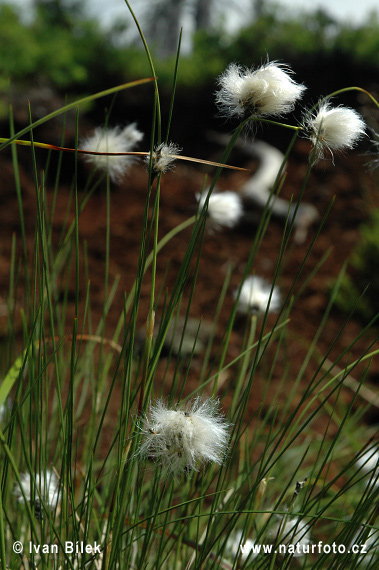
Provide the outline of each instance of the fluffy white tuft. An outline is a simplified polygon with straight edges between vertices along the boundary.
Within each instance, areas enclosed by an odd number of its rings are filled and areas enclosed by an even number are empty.
[[[244,563],[249,556],[249,561],[257,558],[258,554],[259,545],[253,540],[249,538],[242,540],[243,532],[240,530],[236,530],[230,534],[227,540],[225,549],[227,553],[231,558],[236,559],[240,554],[240,561]]]
[[[227,191],[225,192],[215,192],[211,194],[208,204],[208,212],[207,210],[209,224],[211,228],[216,230],[224,227],[231,228],[237,225],[240,220],[243,213],[243,207],[240,195],[232,191]],[[195,194],[199,204],[199,210],[203,209],[205,203],[207,198],[207,193],[200,194]]]
[[[255,70],[243,67],[234,63],[229,65],[222,75],[218,78],[219,90],[216,94],[216,103],[222,115],[228,117],[245,118],[249,116],[261,117],[268,116],[280,116],[293,110],[295,102],[300,98],[306,88],[302,85],[296,83],[290,76],[291,71],[289,67],[275,62],[269,62]]]
[[[281,298],[278,288],[274,286],[272,293],[271,299],[270,301],[271,285],[264,279],[257,276],[248,276],[243,283],[238,300],[237,310],[242,313],[263,314],[267,309],[269,303],[269,312],[276,312],[280,308]],[[238,290],[234,291],[234,297],[237,298]]]
[[[378,567],[378,562],[379,532],[375,529],[371,529],[365,541],[362,543],[362,537],[366,532],[366,527],[362,527],[355,535],[351,544],[351,547],[358,544],[360,545],[359,552],[363,554],[357,554],[358,561],[356,567],[363,568],[369,567],[370,568]],[[372,565],[373,561],[375,566]]]
[[[0,423],[4,422],[7,418],[12,407],[12,403],[9,397],[0,407]]]
[[[287,521],[282,528],[280,533],[281,539],[281,543],[296,546],[296,550],[293,555],[295,558],[302,556],[306,553],[306,548],[310,543],[311,540],[309,526],[298,518],[287,520]]]
[[[219,411],[219,404],[217,400],[197,398],[182,409],[169,409],[161,399],[151,404],[145,418],[141,419],[138,426],[143,435],[141,445],[137,453],[142,458],[148,458],[156,462],[162,469],[164,476],[175,476],[199,470],[202,464],[209,462],[222,463],[225,457],[229,434],[229,425]]]
[[[358,141],[365,133],[365,123],[357,111],[347,107],[340,106],[336,107],[332,107],[329,100],[320,104],[316,114],[308,113],[303,120],[303,128],[308,133],[308,137],[315,148],[315,162],[323,158],[328,152],[333,156],[333,151],[340,151],[353,148]]]
[[[30,502],[34,494],[36,513],[40,508],[40,501],[39,496],[41,496],[46,506],[53,510],[56,508],[60,498],[59,482],[58,478],[54,472],[50,470],[46,470],[46,473],[36,474],[35,478],[36,484],[40,494],[35,490],[33,494],[34,484],[30,477],[30,473],[24,473],[20,475],[21,482],[21,486],[26,498]],[[14,493],[18,498],[18,502],[23,502],[24,498],[19,484],[16,484]]]
[[[124,128],[117,126],[111,129],[107,128],[97,127],[92,135],[82,140],[79,147],[83,150],[107,153],[120,153],[131,152],[135,147],[143,138],[143,133],[136,128],[136,123],[132,123]],[[134,161],[136,157],[130,156],[84,155],[86,161],[99,170],[108,171],[110,177],[113,182],[119,182],[127,172]]]
[[[152,159],[152,169],[155,174],[164,173],[174,168],[174,162],[176,159],[176,155],[183,151],[177,144],[173,143],[166,144],[162,143],[154,149]],[[146,157],[145,161],[148,167],[150,164],[150,152]]]
[[[379,487],[379,450],[377,449],[370,448],[363,453],[356,461],[356,463],[360,469],[366,473],[371,474],[375,480],[375,485]]]

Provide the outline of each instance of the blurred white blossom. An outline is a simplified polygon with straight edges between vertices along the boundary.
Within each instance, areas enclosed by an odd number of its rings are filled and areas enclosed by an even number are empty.
[[[362,534],[366,532],[366,528],[362,527],[361,530],[356,533],[352,542],[351,546],[355,545],[359,545],[359,554],[357,554],[357,562],[359,565],[359,567],[363,567],[378,568],[378,561],[377,561],[379,549],[379,531],[375,529],[370,530],[366,540],[363,543],[362,538]],[[371,565],[374,561],[375,566]]]
[[[240,529],[232,532],[229,536],[227,540],[225,549],[227,554],[234,560],[240,555],[240,562],[245,562],[249,555],[249,561],[257,558],[258,554],[259,546],[254,540],[247,538],[241,541],[243,533]]]
[[[80,144],[81,150],[105,153],[119,153],[132,152],[143,137],[143,133],[138,130],[135,123],[131,123],[124,128],[118,126],[111,128],[97,127],[92,135],[82,140]],[[94,155],[86,154],[83,158],[97,169],[101,170],[108,171],[110,177],[113,182],[119,182],[129,169],[132,164],[135,160],[135,156],[127,155],[112,156],[104,155]]]
[[[309,526],[298,518],[287,520],[280,532],[280,543],[285,544],[288,546],[292,545],[293,555],[295,558],[300,557],[308,553],[311,540]],[[291,553],[291,548],[287,550]]]
[[[245,118],[249,116],[261,117],[270,116],[280,116],[293,110],[295,103],[302,95],[306,87],[297,83],[289,76],[292,72],[288,66],[273,62],[268,62],[255,70],[243,67],[234,63],[229,65],[222,75],[218,79],[219,89],[216,93],[216,103],[223,116],[230,117]]]
[[[365,124],[358,112],[350,108],[341,106],[333,107],[328,100],[319,105],[317,112],[306,114],[303,121],[303,127],[309,138],[315,148],[315,154],[314,163],[323,158],[328,152],[333,156],[333,151],[340,151],[353,148],[358,141],[365,133]]]
[[[203,400],[197,398],[181,409],[169,409],[161,399],[157,401],[149,407],[146,417],[140,420],[138,426],[142,434],[141,445],[137,453],[141,457],[153,460],[161,467],[165,476],[175,476],[195,470],[199,470],[202,464],[209,462],[220,464],[224,461],[229,435],[229,425],[220,411],[218,401],[210,399]]]
[[[378,486],[379,484],[379,450],[377,449],[369,448],[361,455],[357,458],[356,463],[361,470],[372,475],[375,480],[375,485]]]
[[[270,296],[272,287],[264,278],[257,276],[248,276],[242,285],[238,301],[237,310],[242,313],[262,314],[265,313],[268,307],[269,312],[276,312],[280,308],[281,298],[279,290],[275,285],[272,291],[271,301]],[[238,294],[238,289],[234,293],[234,297],[237,298]]]
[[[166,144],[162,143],[154,149],[152,157],[152,168],[155,175],[160,173],[164,173],[174,168],[174,162],[176,159],[176,157],[182,150],[177,144],[173,143]],[[148,167],[150,164],[150,152],[146,157],[145,161]]]
[[[0,407],[0,423],[4,422],[7,418],[12,407],[12,403],[9,397]]]
[[[34,496],[36,516],[42,517],[40,498],[40,495],[46,507],[48,507],[52,510],[56,509],[57,505],[60,500],[59,479],[53,471],[47,469],[45,473],[37,474],[35,475],[36,487],[38,488],[39,492],[34,488],[34,483],[29,472],[20,475],[21,487],[17,482],[15,488],[14,493],[18,498],[18,502],[24,502],[23,490],[26,499],[30,502]]]
[[[217,230],[223,228],[223,227],[232,228],[239,222],[243,213],[243,207],[240,195],[232,191],[226,191],[224,192],[215,192],[210,195],[207,210],[209,226],[213,229]],[[195,194],[199,204],[199,210],[203,209],[205,203],[207,198],[207,193],[200,194]]]

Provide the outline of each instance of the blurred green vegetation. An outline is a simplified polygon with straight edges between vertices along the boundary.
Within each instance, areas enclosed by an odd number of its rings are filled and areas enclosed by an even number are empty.
[[[343,311],[348,313],[354,310],[356,315],[360,317],[362,321],[367,322],[379,313],[379,274],[378,270],[379,258],[379,209],[374,209],[371,213],[369,221],[361,226],[360,231],[360,240],[357,245],[350,261],[350,269],[348,273],[344,275],[336,300],[336,305]],[[357,301],[364,291],[364,295],[357,306]]]
[[[194,35],[192,53],[181,58],[178,79],[179,87],[196,89],[209,85],[230,61],[237,61],[248,66],[257,65],[268,56],[288,63],[297,71],[297,80],[320,87],[320,92],[329,88],[328,82],[323,89],[323,81],[328,77],[350,84],[352,77],[362,76],[377,77],[379,62],[379,18],[373,14],[366,24],[358,28],[337,23],[320,9],[312,14],[295,16],[285,13],[274,4],[268,3],[260,17],[250,22],[236,34],[230,37],[222,27],[201,30]],[[13,83],[48,82],[64,92],[96,91],[110,86],[115,83],[149,74],[149,67],[140,41],[137,46],[125,43],[125,25],[118,23],[106,31],[97,21],[85,14],[80,2],[73,0],[68,1],[35,0],[35,9],[31,20],[24,20],[18,10],[10,2],[0,5],[0,80],[2,85],[10,79]],[[157,58],[156,68],[161,84],[171,84],[174,55],[168,58]],[[135,27],[125,5],[126,20]]]
[[[0,9],[0,32],[2,40],[0,46],[0,74],[2,85],[10,79],[14,84],[27,85],[32,81],[36,83],[48,83],[61,90],[70,91],[82,91],[84,86],[89,90],[95,89],[105,81],[110,82],[114,76],[122,74],[120,59],[117,55],[122,51],[110,41],[107,33],[102,30],[98,21],[85,17],[80,8],[54,13],[49,7],[49,3],[39,2],[31,20],[24,21],[18,9],[10,4],[1,4]]]

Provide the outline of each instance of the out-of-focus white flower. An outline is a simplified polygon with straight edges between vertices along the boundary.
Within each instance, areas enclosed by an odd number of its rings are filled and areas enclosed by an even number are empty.
[[[218,79],[220,90],[216,92],[216,103],[223,116],[230,117],[245,118],[249,116],[261,117],[268,116],[280,116],[293,110],[295,102],[302,96],[305,86],[296,83],[290,76],[291,70],[288,66],[273,62],[268,62],[255,70],[243,67],[234,63],[229,65],[225,71]]]
[[[309,545],[311,540],[309,526],[298,518],[287,520],[287,521],[282,528],[280,534],[280,543],[287,545],[289,553],[292,553],[294,557],[299,557],[303,556],[309,552]]]
[[[269,312],[276,312],[280,308],[281,298],[280,293],[277,287],[273,287],[271,299],[270,301],[270,297],[272,286],[264,279],[257,276],[248,276],[243,283],[238,300],[237,310],[242,313],[264,314],[269,304]],[[234,293],[234,297],[237,298],[238,294],[238,289]]]
[[[236,559],[240,554],[240,562],[245,562],[249,555],[249,561],[253,560],[258,556],[260,548],[258,544],[253,540],[248,538],[241,542],[243,532],[240,530],[236,530],[229,535],[226,545],[225,549],[230,558]]]
[[[217,400],[196,398],[182,409],[169,409],[161,399],[150,406],[146,417],[139,422],[139,428],[143,435],[141,445],[137,453],[141,458],[149,458],[161,466],[164,476],[174,476],[196,470],[207,461],[222,464],[225,457],[228,440],[229,425],[219,411],[219,405]]]
[[[329,101],[320,104],[316,113],[307,113],[303,121],[303,127],[308,136],[315,148],[315,154],[314,163],[323,158],[328,152],[333,156],[333,151],[340,151],[353,148],[358,141],[365,133],[365,124],[358,112],[353,109],[341,106],[333,107]]]
[[[10,399],[8,398],[0,407],[0,423],[1,423],[6,420],[10,411],[12,407],[12,403]]]
[[[166,172],[169,170],[173,170],[174,166],[174,162],[176,159],[177,155],[181,153],[182,149],[178,145],[174,143],[164,144],[166,143],[162,143],[154,149],[152,159],[152,168],[155,175]],[[148,167],[150,164],[150,152],[146,157],[145,161]]]
[[[34,494],[36,516],[42,518],[41,504],[39,496],[41,496],[45,506],[50,508],[51,510],[55,510],[60,499],[59,481],[55,473],[50,470],[46,470],[46,473],[36,474],[35,479],[40,495],[39,495],[37,490],[33,490],[34,483],[30,476],[30,473],[24,473],[20,475],[21,482],[21,486],[27,500],[30,502]],[[15,487],[14,493],[18,498],[18,502],[24,502],[24,498],[19,484],[17,483]]]
[[[80,144],[81,150],[108,153],[123,153],[133,151],[137,143],[141,141],[143,137],[143,133],[136,128],[136,123],[132,123],[124,128],[117,126],[113,128],[107,128],[97,127],[92,135],[82,140]],[[125,155],[116,156],[100,155],[89,155],[84,155],[85,160],[96,168],[100,170],[108,171],[110,177],[113,182],[119,182],[129,169],[131,165],[135,160],[135,156]]]
[[[370,565],[370,569],[375,567],[371,565],[374,559],[377,561],[379,550],[379,532],[374,529],[371,530],[367,538],[363,544],[362,539],[360,536],[366,530],[362,527],[361,531],[358,531],[353,540],[351,546],[356,545],[360,545],[359,548],[358,561],[359,567],[366,567]]]
[[[216,192],[212,193],[209,199],[207,212],[209,224],[211,228],[216,230],[224,227],[233,228],[240,220],[243,213],[243,207],[240,195],[232,191],[227,191],[225,192]],[[200,194],[195,194],[199,204],[199,210],[203,209],[207,197],[207,193]]]
[[[375,480],[375,485],[378,486],[379,484],[379,450],[371,448],[364,452],[361,456],[357,458],[356,463],[360,469],[362,469],[364,472],[372,474],[372,475]]]

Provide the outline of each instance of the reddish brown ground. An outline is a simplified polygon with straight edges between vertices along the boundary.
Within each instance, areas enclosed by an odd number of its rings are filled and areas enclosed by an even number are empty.
[[[374,180],[364,167],[367,158],[351,153],[345,157],[337,157],[335,166],[329,161],[320,162],[312,171],[304,198],[315,205],[322,218],[334,196],[335,202],[322,231],[315,243],[295,288],[296,293],[327,250],[330,255],[292,308],[285,355],[279,358],[272,384],[276,386],[284,368],[289,362],[291,382],[302,365],[307,348],[314,337],[328,303],[328,285],[336,278],[359,238],[359,226],[367,218],[371,207],[378,204]],[[112,187],[109,283],[120,275],[120,283],[106,323],[106,336],[111,338],[123,307],[123,293],[129,291],[135,279],[147,185],[147,175],[143,165],[135,165],[126,180],[119,187]],[[198,277],[190,312],[190,316],[212,321],[228,265],[233,265],[231,280],[219,322],[216,350],[233,306],[232,292],[239,284],[253,242],[255,227],[251,227],[205,235]],[[97,326],[102,310],[106,241],[106,191],[105,182],[91,198],[80,217],[80,244],[87,242],[93,326]],[[160,212],[160,237],[195,213],[195,193],[200,191],[204,180],[204,169],[181,162],[174,171],[162,177]],[[21,238],[19,228],[19,216],[12,165],[7,151],[0,159],[0,294],[6,298],[9,284],[12,235],[16,235],[17,257],[21,257]],[[346,316],[334,309],[316,345],[320,354],[326,354],[335,341],[329,358],[334,359],[351,344],[362,328],[362,323],[353,318],[339,335]],[[190,237],[190,229],[181,233],[163,249],[158,258],[157,289],[164,283],[164,290],[170,293]],[[32,180],[28,149],[19,149],[20,174],[29,256],[33,247],[36,218],[35,188]],[[255,273],[272,279],[284,229],[279,222],[271,221],[254,264]],[[287,178],[282,193],[285,198],[298,197],[306,169],[309,148],[306,142],[299,140],[289,160]],[[290,241],[279,283],[283,296],[287,295],[317,228],[312,226],[305,242],[300,245]],[[69,186],[65,184],[59,189],[53,226],[55,241],[59,236],[69,197]],[[227,356],[227,362],[239,354],[244,328],[243,319],[235,324]],[[252,394],[250,408],[252,413],[261,401],[265,375],[271,360],[267,357],[261,366],[260,377]],[[376,336],[374,330],[356,343],[340,365],[359,357]],[[247,174],[226,170],[220,180],[219,187],[236,189]],[[142,328],[148,310],[150,282],[147,276],[142,291],[139,321]],[[372,364],[366,383],[374,386],[379,374],[379,360]],[[317,366],[312,358],[304,375],[303,387],[309,382]],[[199,368],[194,362],[189,375],[188,386],[195,387]],[[79,189],[84,186],[87,172],[84,166],[80,170]],[[233,368],[228,373],[224,389],[233,385]],[[352,374],[358,381],[364,369],[361,365]],[[82,264],[81,283],[84,298],[85,287],[84,271]],[[21,304],[23,299],[21,276],[18,297]],[[50,201],[53,187],[50,179],[47,194]],[[267,327],[271,326],[277,317],[270,315]],[[73,288],[69,316],[73,316]],[[344,397],[350,399],[353,393],[347,388]],[[43,168],[45,155],[40,154],[39,163]],[[184,291],[184,300],[188,299],[190,285]],[[254,162],[245,165],[255,169]],[[68,319],[67,333],[72,329]],[[210,152],[205,158],[217,156]],[[367,403],[362,399],[358,399],[358,404]],[[82,325],[79,312],[79,330]],[[71,204],[70,217],[74,213]],[[172,361],[170,370],[175,369]]]

